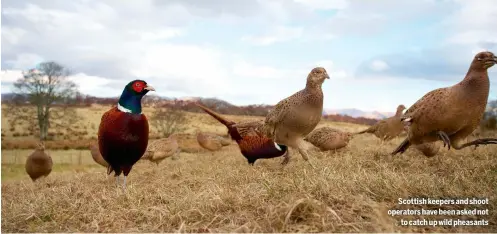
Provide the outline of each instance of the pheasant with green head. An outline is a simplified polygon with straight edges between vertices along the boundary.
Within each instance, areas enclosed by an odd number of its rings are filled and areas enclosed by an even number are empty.
[[[117,183],[119,183],[119,177],[122,172],[124,174],[123,189],[126,185],[126,179],[134,164],[142,157],[146,150],[148,144],[149,130],[149,126],[147,118],[142,112],[141,101],[144,95],[151,91],[156,91],[143,80],[134,80],[126,85],[119,99],[117,106],[112,108],[103,114],[100,124],[98,134],[98,138],[99,150],[102,156],[109,165],[108,174],[114,171]]]

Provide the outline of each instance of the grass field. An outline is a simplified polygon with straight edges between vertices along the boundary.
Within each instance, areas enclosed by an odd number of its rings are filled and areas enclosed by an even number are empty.
[[[89,151],[65,150],[49,150],[55,163],[53,173],[34,184],[25,173],[23,163],[30,150],[2,150],[2,232],[260,232],[497,232],[497,157],[497,147],[490,145],[458,151],[443,149],[434,158],[427,158],[411,149],[401,156],[392,157],[388,154],[401,142],[400,137],[383,145],[372,135],[367,134],[354,137],[346,148],[329,153],[311,152],[311,158],[316,168],[310,167],[297,152],[291,150],[292,160],[285,168],[280,165],[282,158],[258,160],[253,167],[249,166],[234,144],[212,155],[199,149],[198,153],[182,152],[178,160],[167,159],[157,166],[147,161],[139,161],[130,173],[126,192],[116,186],[114,177],[105,175],[105,168],[92,163]],[[489,209],[489,215],[451,216],[392,216],[388,214],[388,209],[439,209]],[[484,197],[491,202],[487,205],[398,205],[398,199],[410,197],[443,198]],[[423,219],[459,218],[490,221],[487,226],[399,226],[400,219]],[[191,115],[192,127],[188,131],[193,132],[197,126],[224,135],[226,130],[203,114]],[[365,127],[351,124],[324,122],[322,124],[348,131],[356,131]]]

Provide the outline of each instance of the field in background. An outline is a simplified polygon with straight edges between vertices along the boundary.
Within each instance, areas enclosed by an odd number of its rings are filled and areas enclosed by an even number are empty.
[[[47,149],[60,150],[76,149],[80,150],[87,149],[89,144],[96,141],[98,129],[101,117],[111,106],[95,105],[88,107],[83,107],[75,108],[78,118],[77,122],[65,128],[51,128],[48,133],[54,139],[44,143]],[[216,120],[204,113],[200,113],[184,112],[186,120],[183,124],[184,130],[179,135],[180,144],[185,152],[195,152],[202,150],[196,142],[194,135],[197,129],[202,131],[214,133],[225,136],[227,132],[226,128]],[[27,149],[31,149],[35,148],[38,141],[38,133],[36,129],[29,129],[27,125],[20,121],[17,121],[6,114],[4,109],[2,112],[2,150]],[[330,126],[338,128],[345,131],[354,131],[365,127],[365,125],[361,125],[323,120],[319,126]],[[260,120],[265,119],[262,117],[231,115],[222,115],[236,122],[248,120]],[[162,136],[151,122],[150,124],[150,139],[156,139]],[[154,109],[146,106],[143,111],[150,120],[154,113]]]
[[[130,173],[126,194],[116,187],[114,177],[105,175],[105,169],[93,162],[89,150],[63,150],[58,146],[48,150],[54,161],[54,171],[47,177],[33,184],[24,171],[24,161],[33,150],[5,149],[4,141],[17,142],[35,142],[34,136],[22,136],[27,131],[21,126],[15,126],[12,132],[7,119],[2,119],[2,231],[7,232],[237,232],[492,232],[497,232],[497,199],[495,191],[497,182],[497,146],[492,145],[458,151],[443,149],[434,158],[427,158],[410,148],[404,155],[393,157],[388,154],[401,142],[400,137],[382,146],[374,136],[367,134],[354,137],[346,148],[334,152],[322,153],[313,151],[310,156],[316,168],[311,168],[296,151],[291,151],[292,159],[286,167],[279,166],[282,158],[258,160],[253,167],[248,165],[235,143],[212,155],[199,147],[193,134],[197,128],[225,136],[227,130],[206,114],[187,113],[189,128],[181,135],[180,144],[183,150],[178,160],[167,159],[157,166],[147,161],[139,161]],[[387,214],[388,209],[436,208],[440,206],[412,205],[397,205],[397,199],[409,197],[447,198],[452,197],[485,197],[490,199],[490,205],[473,206],[447,205],[443,209],[490,209],[488,216],[454,216],[450,218],[475,219],[487,219],[490,226],[460,226],[455,228],[448,226],[398,226],[399,219],[436,218],[432,216],[412,216],[392,217]],[[72,144],[95,138],[100,115],[109,107],[96,106],[79,110],[82,126],[78,131],[88,131],[84,136],[79,135],[69,139],[59,134],[53,144]],[[326,125],[346,131],[356,131],[366,128],[360,125],[322,121],[321,126]],[[253,117],[227,116],[235,121],[254,119]],[[54,132],[64,132],[68,129],[55,129]],[[150,113],[151,109],[146,108],[143,113]],[[448,218],[437,215],[436,219]],[[12,136],[16,131],[20,136]]]

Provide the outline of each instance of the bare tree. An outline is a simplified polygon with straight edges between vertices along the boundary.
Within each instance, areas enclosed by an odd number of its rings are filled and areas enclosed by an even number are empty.
[[[52,123],[51,119],[58,119],[60,124],[66,126],[75,120],[74,115],[74,111],[70,111],[66,104],[67,100],[72,99],[77,90],[76,84],[67,78],[71,74],[64,66],[52,61],[40,63],[36,69],[32,69],[27,72],[23,72],[23,77],[18,79],[14,84],[14,93],[17,95],[25,96],[28,104],[36,106],[36,122],[38,126],[40,135],[40,140],[46,140],[48,135],[48,130]],[[33,115],[20,108],[16,110],[12,110],[11,114],[19,115],[17,119],[20,117],[29,122]],[[54,111],[54,105],[61,106]]]
[[[185,124],[186,120],[186,116],[184,112],[178,109],[173,107],[169,107],[168,109],[162,108],[158,108],[155,113],[151,119],[152,122],[157,129],[159,133],[164,137],[168,138],[171,134],[183,131],[186,129]]]

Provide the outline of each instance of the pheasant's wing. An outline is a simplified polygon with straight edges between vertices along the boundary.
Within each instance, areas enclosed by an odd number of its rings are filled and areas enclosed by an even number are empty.
[[[168,145],[165,146],[163,150],[166,155],[171,156],[177,151],[177,147],[176,147],[173,145],[168,144]]]
[[[310,133],[304,137],[304,140],[312,143],[313,145],[315,141],[316,143],[316,139],[318,139],[322,136],[321,132],[322,133],[321,129],[316,129],[314,130]]]
[[[152,140],[154,141],[149,141],[147,148],[147,151],[155,151],[159,145],[160,143],[159,141],[161,140]]]
[[[260,136],[259,128],[260,130],[264,124],[265,123],[261,120],[257,121],[249,121],[237,123],[233,125],[234,129],[235,127],[242,138],[243,138],[247,136]]]
[[[265,124],[269,124],[273,125],[276,124],[282,120],[288,113],[290,109],[289,107],[291,106],[292,102],[292,97],[294,96],[287,97],[289,98],[284,99],[277,103],[273,110],[267,115],[265,120]]]
[[[272,137],[275,126],[276,126],[285,119],[285,118],[295,107],[300,106],[304,103],[305,99],[301,97],[302,90],[289,97],[284,99],[277,103],[274,109],[267,115],[262,128],[262,132],[266,135]]]
[[[440,88],[431,91],[427,93],[417,101],[405,111],[401,118],[406,119],[414,117],[415,113],[424,106],[428,103],[433,103],[433,100],[440,99],[438,100],[443,100],[444,96],[446,95],[447,89],[448,88]]]

